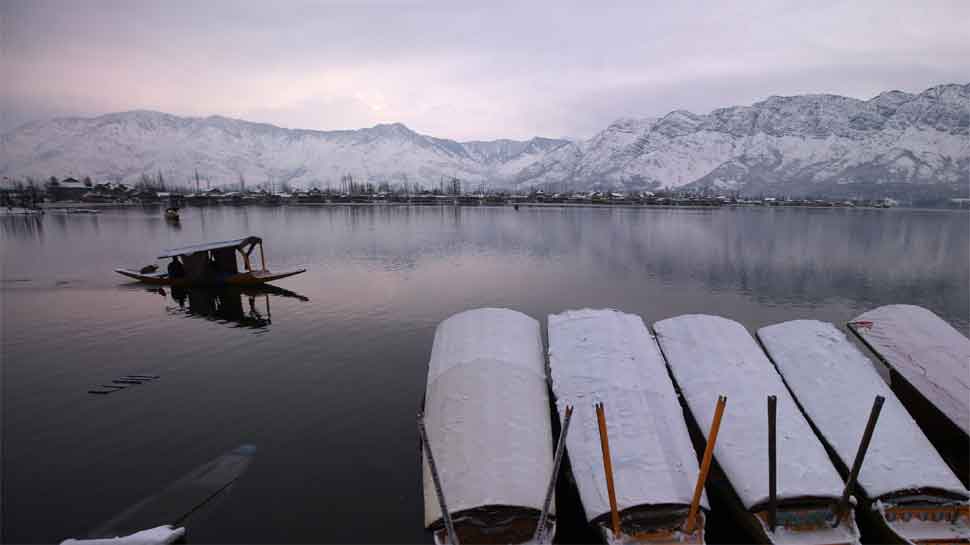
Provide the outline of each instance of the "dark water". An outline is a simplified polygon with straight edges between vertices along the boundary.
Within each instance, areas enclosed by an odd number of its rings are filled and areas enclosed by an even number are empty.
[[[895,210],[730,209],[711,210],[511,208],[291,207],[186,210],[179,229],[166,224],[158,211],[108,210],[97,216],[47,214],[44,218],[2,218],[2,518],[4,542],[49,542],[79,536],[202,463],[246,442],[257,446],[256,460],[227,496],[191,529],[190,540],[199,543],[429,542],[422,526],[422,500],[414,416],[421,400],[435,325],[453,313],[479,306],[512,307],[544,321],[547,314],[578,307],[613,307],[641,315],[648,323],[685,312],[724,314],[752,328],[799,317],[841,322],[877,305],[906,302],[928,307],[966,333],[970,327],[970,217],[965,213]],[[278,283],[293,294],[200,296],[183,301],[128,284],[112,268],[146,264],[160,248],[251,234],[263,235],[271,268],[307,264],[310,272]],[[87,393],[90,388],[134,372],[158,374],[160,380],[103,397]],[[576,506],[560,505],[561,513],[577,513]]]

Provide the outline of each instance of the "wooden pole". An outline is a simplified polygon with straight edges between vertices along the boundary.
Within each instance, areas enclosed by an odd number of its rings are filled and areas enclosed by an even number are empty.
[[[606,477],[609,500],[611,509],[611,521],[614,539],[617,539],[620,533],[620,520],[616,500],[608,436],[604,407],[602,403],[595,404],[598,421],[604,467]]]
[[[720,425],[727,399],[725,396],[719,396],[708,436],[704,453],[689,512],[684,527],[685,531],[689,534],[693,533],[700,504],[701,497],[710,468],[714,450]]]
[[[767,397],[768,411],[768,444],[769,456],[769,495],[768,524],[771,531],[774,532],[776,528],[777,514],[777,495],[776,466],[776,396],[771,395]]]
[[[261,262],[263,272],[267,271],[266,263],[263,245],[261,241],[259,244]]]
[[[445,501],[443,490],[426,432],[423,413],[419,413],[417,419],[420,437],[433,480],[437,499],[439,504],[439,508],[442,513],[449,539],[452,545],[460,545],[458,536],[455,531],[452,518]]]
[[[839,505],[837,507],[835,521],[832,527],[838,527],[844,514],[849,511],[849,500],[860,470],[879,416],[885,397],[876,395],[867,424],[865,429]]]
[[[566,406],[565,413],[555,453],[553,471],[551,476],[543,506],[533,538],[533,541],[538,545],[542,545],[545,539],[546,532],[545,528],[552,499],[554,494],[563,455],[565,448],[566,439],[570,423],[573,410],[573,406]]]

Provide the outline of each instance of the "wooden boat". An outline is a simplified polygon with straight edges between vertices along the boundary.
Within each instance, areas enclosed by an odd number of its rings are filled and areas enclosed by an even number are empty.
[[[526,315],[506,309],[483,308],[466,311],[452,316],[438,325],[431,354],[424,405],[424,419],[428,443],[434,459],[447,508],[460,543],[523,543],[531,540],[537,527],[548,482],[553,469],[553,444],[546,377],[539,323]],[[449,543],[443,512],[439,505],[428,457],[422,454],[425,526],[433,532],[435,543]],[[554,533],[555,519],[550,515],[545,530],[550,537]]]
[[[945,321],[925,308],[909,305],[888,305],[863,313],[847,325],[876,355],[889,368],[892,388],[926,434],[961,479],[965,486],[970,486],[970,377],[970,340]]]
[[[174,207],[168,207],[165,212],[165,219],[172,222],[176,222],[180,221],[179,209]]]
[[[772,364],[747,330],[737,322],[710,315],[685,315],[654,323],[654,330],[675,382],[681,393],[699,436],[706,442],[707,424],[712,421],[717,394],[726,395],[728,402],[714,454],[716,464],[708,490],[718,495],[733,512],[733,518],[746,529],[752,539],[762,543],[837,544],[857,544],[860,538],[851,507],[841,516],[837,527],[833,527],[844,487],[842,480]],[[769,454],[768,395],[777,398],[777,436],[783,438],[777,444],[777,490],[774,504],[769,486]],[[776,527],[771,529],[771,513],[775,513]]]
[[[677,396],[658,347],[640,317],[611,310],[590,310],[586,309],[548,316],[549,359],[553,390],[561,421],[567,406],[573,406],[571,432],[565,441],[572,472],[587,519],[600,533],[606,543],[704,543],[704,511],[709,509],[705,497],[700,501],[703,508],[690,531],[684,529],[699,470],[697,459]],[[596,402],[602,402],[609,416],[607,425],[615,484],[615,498],[620,520],[620,535],[614,535],[611,525],[611,511],[597,426]]]
[[[811,320],[795,320],[766,327],[758,330],[758,337],[815,430],[831,454],[836,466],[843,475],[848,475],[862,438],[870,405],[878,395],[885,399],[858,475],[859,495],[863,501],[858,512],[868,519],[862,528],[870,541],[881,543],[965,543],[970,541],[970,495],[875,369],[872,362],[833,324]]]
[[[158,272],[144,273],[130,269],[115,269],[118,274],[149,284],[179,287],[202,286],[254,286],[306,272],[305,267],[278,271],[267,270],[261,237],[250,236],[240,239],[207,243],[165,250],[158,259],[182,257],[185,276],[178,278],[171,278],[167,272]],[[254,270],[249,256],[258,245],[262,268]],[[240,271],[237,262],[237,252],[243,263],[244,270]]]

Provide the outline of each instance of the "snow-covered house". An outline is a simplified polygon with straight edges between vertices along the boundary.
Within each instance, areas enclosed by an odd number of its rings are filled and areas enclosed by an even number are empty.
[[[84,194],[88,193],[92,188],[84,183],[74,178],[70,177],[60,181],[52,180],[47,187],[50,197],[55,201],[80,201]]]

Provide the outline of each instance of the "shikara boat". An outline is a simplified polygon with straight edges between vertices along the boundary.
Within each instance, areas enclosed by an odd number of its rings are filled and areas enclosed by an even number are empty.
[[[573,476],[588,522],[598,529],[606,543],[704,543],[704,512],[709,509],[705,497],[699,498],[701,509],[689,530],[685,528],[699,469],[682,410],[659,348],[640,317],[611,310],[590,310],[586,309],[548,316],[549,358],[553,389],[561,421],[567,406],[573,406],[572,432],[567,435],[566,446]],[[602,402],[606,418],[620,534],[615,536],[611,524],[612,515],[594,405]]]
[[[553,445],[547,384],[539,323],[526,315],[506,309],[485,308],[466,311],[452,316],[438,325],[430,359],[424,406],[424,420],[428,445],[434,459],[443,499],[461,544],[484,543],[504,544],[529,542],[535,533],[541,513],[548,482],[553,471]],[[450,543],[428,456],[422,454],[425,526],[433,532],[435,543]],[[551,537],[554,533],[555,518],[550,516],[544,532]]]
[[[766,327],[758,330],[758,337],[843,475],[849,475],[863,434],[870,405],[877,396],[883,396],[884,401],[858,475],[859,496],[863,500],[858,512],[868,520],[860,523],[869,541],[881,543],[967,543],[970,539],[970,495],[875,369],[873,363],[833,324],[811,320],[795,320]]]
[[[847,325],[876,355],[889,368],[892,388],[933,444],[938,449],[966,486],[970,486],[970,389],[970,340],[945,321],[925,308],[909,305],[888,305],[863,313]]]
[[[127,277],[150,284],[180,287],[203,286],[253,286],[277,280],[305,272],[305,267],[278,271],[267,270],[261,237],[250,236],[239,239],[206,243],[164,250],[158,259],[173,258],[181,258],[185,272],[184,276],[172,279],[167,272],[142,272],[130,269],[116,269],[115,272]],[[250,255],[258,246],[262,268],[253,270]],[[237,252],[243,263],[243,271],[238,267]]]
[[[764,543],[833,544],[855,544],[860,538],[852,508],[840,509],[844,483],[774,367],[755,340],[741,324],[721,317],[706,315],[686,315],[655,322],[654,330],[675,382],[684,399],[697,437],[707,441],[707,424],[712,421],[717,394],[723,394],[729,399],[714,452],[715,464],[708,491],[719,496],[753,540]],[[770,486],[768,396],[775,396],[777,402],[776,433],[778,438],[776,464],[777,485],[773,502]]]

